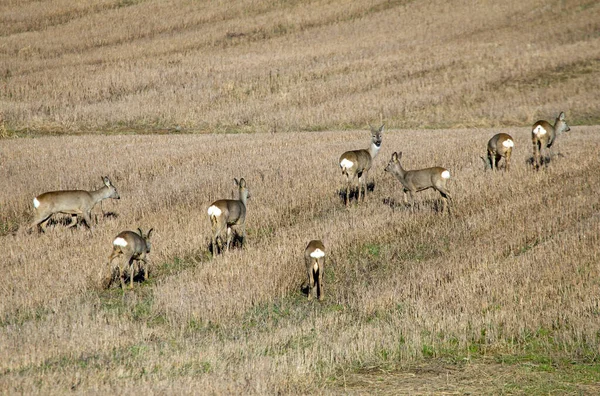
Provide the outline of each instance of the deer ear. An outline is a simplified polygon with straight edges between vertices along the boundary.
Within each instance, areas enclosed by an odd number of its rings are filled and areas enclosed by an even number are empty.
[[[397,162],[398,158],[398,156],[396,152],[395,151],[392,155],[392,161]]]
[[[110,186],[110,181],[108,177],[107,176],[103,176],[102,179],[104,183],[106,186]]]
[[[380,128],[379,127],[379,131],[381,134],[384,130],[384,125],[386,124],[382,124]]]
[[[239,182],[239,186],[242,187],[246,187],[246,183],[244,178],[241,178]]]
[[[152,231],[153,233],[153,228],[151,228],[148,232],[146,238],[149,239],[151,235]]]
[[[236,177],[235,179],[234,177],[234,184],[237,186],[239,186],[239,182]]]
[[[559,120],[563,121],[565,120],[565,116],[564,112],[561,112],[559,115]]]
[[[402,157],[402,152],[399,152],[397,155],[398,160],[400,160]]]
[[[143,237],[143,230],[142,232],[141,228],[136,229],[138,230],[140,236]]]

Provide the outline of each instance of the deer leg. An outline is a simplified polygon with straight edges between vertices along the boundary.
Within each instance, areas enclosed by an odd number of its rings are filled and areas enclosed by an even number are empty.
[[[364,187],[363,202],[365,201],[367,195],[368,189],[367,183],[368,177],[368,171],[364,171],[361,178],[362,179],[362,183]]]
[[[533,143],[533,164],[536,169],[539,168],[540,164],[540,146],[538,141],[534,140]]]
[[[124,273],[123,269],[125,260],[119,266],[119,274],[121,286],[122,291],[123,290],[125,290]]]
[[[231,227],[227,227],[227,251],[229,251],[232,238],[232,231]]]
[[[244,247],[246,238],[246,232],[245,221],[244,224],[241,225],[242,231],[242,243],[241,241],[242,248]]]
[[[69,224],[68,224],[66,228],[71,228],[77,225],[77,216],[76,214],[72,214],[71,216],[71,220]]]
[[[144,258],[140,260],[143,261],[144,265],[144,281],[147,281],[148,279],[148,270],[149,264],[145,257]]]
[[[46,231],[47,225],[51,216],[49,216],[49,217],[39,223],[40,228],[44,234]]]
[[[359,172],[361,173],[358,173],[358,197],[357,202],[361,202],[362,192],[363,176],[363,172]],[[363,199],[364,201],[364,196]]]
[[[409,190],[410,198],[410,205],[413,212],[414,212],[415,208],[415,204],[414,193],[412,190]]]
[[[313,296],[312,297],[315,282],[314,278],[313,267],[312,265],[308,268],[308,300],[311,300]],[[312,260],[311,263],[312,264]]]
[[[323,301],[324,297],[323,286],[323,266],[324,260],[319,260],[318,281],[317,296],[319,301]]]
[[[505,155],[505,170],[508,171],[510,170],[510,162],[511,154],[512,154],[511,150],[508,150]]]
[[[350,197],[350,188],[351,180],[347,170],[346,173],[346,202],[345,202],[347,207],[349,205]]]
[[[85,223],[92,232],[93,226],[91,220],[91,211],[84,211],[83,214],[83,219]]]
[[[452,199],[451,196],[445,188],[446,187],[441,186],[437,188],[442,197],[443,204],[442,211],[443,213],[447,208],[449,214],[451,211],[449,203],[450,200],[450,203]]]
[[[134,273],[135,275],[134,268],[134,259],[132,256],[129,261],[129,266],[130,284],[130,289],[133,289]]]
[[[217,248],[222,251],[222,238],[220,237],[226,225],[216,220],[214,224],[213,225],[213,240],[212,245],[213,251],[213,255],[214,257],[217,253]],[[219,245],[218,240],[219,239],[221,243]]]
[[[31,222],[29,228],[28,226],[28,231],[34,228],[38,228],[38,232],[42,227],[41,228],[41,224],[46,222],[50,217],[52,215],[50,215],[45,218],[41,218],[36,216],[32,222]],[[45,231],[45,228],[42,230]]]

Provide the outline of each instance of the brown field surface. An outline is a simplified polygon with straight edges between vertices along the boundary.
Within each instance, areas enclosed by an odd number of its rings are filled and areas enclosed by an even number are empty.
[[[461,1],[368,0],[260,1],[124,0],[0,0],[0,394],[64,394],[70,392],[108,394],[600,394],[600,32],[600,2],[587,0]],[[82,227],[66,229],[67,216],[55,215],[46,233],[26,233],[34,197],[50,190],[97,189],[108,174],[122,197],[95,207],[93,233]],[[139,228],[154,228],[149,281],[136,278],[133,290],[99,288],[116,234]],[[207,208],[214,200],[235,196],[234,178],[245,177],[251,194],[248,206],[246,246],[212,259]],[[339,193],[344,184],[337,160],[343,151],[368,147],[367,124],[386,122],[382,149],[369,176],[372,189],[365,202],[345,207]],[[382,170],[394,151],[402,151],[406,169],[443,166],[451,172],[452,215],[440,214],[439,193],[417,192],[414,212],[403,205],[401,184]],[[536,172],[531,167],[531,125],[538,119],[552,120],[563,110],[572,130],[559,138],[546,165]],[[303,250],[310,239],[322,239],[327,249],[324,302],[306,301]],[[488,139],[499,131],[511,134],[516,142],[510,172],[484,172],[482,159]]]
[[[594,0],[454,1],[366,0],[261,1],[121,0],[57,0],[53,1],[7,0],[0,2],[0,110],[11,133],[21,134],[95,133],[103,131],[249,132],[360,129],[381,114],[391,128],[420,128],[525,126],[563,110],[573,125],[600,123],[600,2]]]
[[[344,183],[336,161],[344,150],[367,146],[369,131],[300,132],[284,134],[63,136],[4,140],[0,146],[2,185],[0,192],[0,274],[0,391],[11,393],[66,393],[71,389],[86,393],[271,393],[372,392],[388,393],[485,391],[485,393],[561,390],[566,393],[589,392],[599,383],[598,347],[600,331],[599,170],[600,135],[595,127],[580,126],[561,136],[549,165],[535,172],[526,163],[530,156],[530,128],[506,128],[516,142],[510,174],[484,172],[481,158],[488,138],[501,129],[420,130],[388,130],[384,134],[382,149],[370,177],[375,184],[365,203],[345,208],[338,194]],[[47,190],[100,187],[100,175],[109,175],[120,193],[121,201],[108,200],[94,211],[99,221],[92,234],[84,227],[66,229],[59,216],[45,234],[15,232],[19,225],[27,225],[33,197]],[[105,291],[97,288],[116,234],[136,227],[155,227],[149,282],[136,282],[133,292],[115,287]],[[209,252],[210,225],[206,210],[214,199],[232,196],[234,177],[245,177],[252,195],[248,205],[248,245],[212,259]],[[402,150],[407,169],[441,165],[451,170],[449,188],[454,198],[453,215],[438,214],[438,194],[431,191],[417,193],[418,206],[413,213],[401,204],[401,185],[382,169],[393,151]],[[310,239],[323,238],[328,249],[324,302],[308,302],[301,290],[304,277],[303,249]]]

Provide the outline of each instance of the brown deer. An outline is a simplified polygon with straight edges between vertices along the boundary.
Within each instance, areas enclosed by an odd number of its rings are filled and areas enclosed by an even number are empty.
[[[514,145],[514,141],[511,136],[505,133],[498,133],[489,140],[487,146],[487,156],[482,158],[485,164],[485,169],[498,170],[498,164],[503,156],[505,159],[505,171],[509,171],[510,167],[510,159]]]
[[[556,140],[558,136],[565,132],[570,131],[570,127],[566,124],[564,112],[561,112],[555,121],[555,125],[552,125],[548,122],[544,120],[537,121],[532,128],[533,159],[533,164],[536,169],[539,169],[541,162],[541,148],[550,149],[553,144]]]
[[[45,232],[47,222],[52,215],[57,213],[72,214],[71,221],[68,225],[69,228],[77,225],[77,215],[82,215],[85,223],[92,231],[91,212],[97,203],[108,198],[121,199],[115,187],[111,182],[108,177],[102,177],[104,187],[94,191],[75,190],[55,191],[43,193],[33,199],[34,213],[33,220],[28,229],[29,230],[38,225]]]
[[[450,173],[447,169],[440,167],[435,167],[417,170],[412,170],[408,171],[403,169],[400,163],[402,156],[402,152],[397,153],[395,151],[385,169],[385,171],[394,175],[401,183],[404,189],[404,203],[407,204],[407,197],[406,193],[409,192],[411,200],[411,207],[414,207],[414,193],[428,189],[433,188],[441,194],[443,202],[442,213],[446,208],[450,211],[447,201],[452,199],[446,187],[446,182],[450,177]]]
[[[308,278],[308,300],[312,299],[313,289],[319,301],[324,300],[323,283],[323,276],[325,257],[325,248],[323,244],[320,240],[311,240],[307,246],[304,254],[305,258],[305,262]]]
[[[346,206],[348,206],[350,199],[350,190],[351,184],[355,177],[358,176],[358,202],[361,198],[361,186],[364,185],[364,191],[363,202],[367,192],[367,176],[372,164],[373,159],[376,157],[381,147],[384,125],[378,128],[375,128],[369,125],[371,130],[371,146],[367,149],[355,150],[346,152],[341,155],[339,162],[342,171],[342,175],[346,175]]]
[[[241,178],[240,180],[234,179],[235,184],[239,187],[239,200],[228,199],[224,199],[213,202],[208,209],[208,213],[212,227],[212,248],[213,256],[216,255],[217,238],[221,239],[221,244],[218,249],[222,249],[222,241],[221,235],[223,231],[227,230],[227,251],[229,251],[232,238],[232,227],[239,226],[242,228],[242,248],[246,239],[245,223],[247,200],[250,196],[245,179]]]
[[[146,234],[138,227],[138,233],[131,231],[124,231],[118,234],[113,241],[113,249],[109,259],[108,265],[110,269],[110,278],[106,279],[104,283],[104,288],[109,288],[114,278],[113,274],[112,261],[117,257],[122,255],[124,259],[118,267],[120,280],[122,289],[125,289],[124,274],[124,267],[127,263],[129,266],[130,288],[133,288],[133,280],[135,275],[134,268],[134,261],[138,261],[138,272],[139,270],[139,261],[144,262],[144,280],[148,280],[148,262],[145,256],[151,252],[151,244],[150,239],[153,229],[152,227]]]

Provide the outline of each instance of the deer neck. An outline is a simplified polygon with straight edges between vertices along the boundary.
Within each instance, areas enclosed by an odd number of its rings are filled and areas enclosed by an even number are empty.
[[[380,150],[381,146],[378,147],[375,143],[371,143],[370,147],[369,147],[368,151],[372,159],[374,159],[377,155]]]
[[[239,201],[241,201],[244,205],[246,208],[247,204],[248,191],[241,191],[240,189],[239,196]]]
[[[398,180],[402,182],[405,180],[405,177],[407,173],[399,163],[395,170],[394,168],[394,173]]]
[[[92,197],[92,198],[95,204],[96,203],[110,197],[111,193],[110,187],[104,186],[103,187],[97,190],[89,192],[89,193]]]

